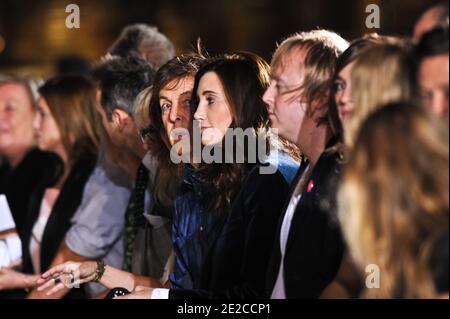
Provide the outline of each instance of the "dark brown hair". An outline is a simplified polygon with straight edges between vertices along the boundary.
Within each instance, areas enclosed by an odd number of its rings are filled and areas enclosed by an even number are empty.
[[[95,88],[93,83],[85,77],[81,76],[70,75],[55,77],[47,81],[39,88],[39,92],[46,102],[55,121],[59,128],[65,150],[67,151],[69,158],[69,167],[78,160],[85,157],[96,156],[99,143],[99,137],[98,120],[95,105]]]
[[[233,120],[231,127],[244,129],[250,128],[257,129],[269,129],[268,115],[266,106],[262,99],[264,93],[270,82],[269,71],[269,65],[257,55],[249,53],[239,53],[239,54],[220,56],[201,68],[196,74],[192,102],[192,111],[194,112],[198,104],[197,89],[202,76],[209,72],[214,72],[220,79],[228,103],[232,110]],[[200,164],[198,170],[201,181],[205,183],[213,199],[207,206],[211,209],[220,213],[226,211],[235,196],[238,192],[243,178],[248,169],[246,158],[243,163],[223,163]]]

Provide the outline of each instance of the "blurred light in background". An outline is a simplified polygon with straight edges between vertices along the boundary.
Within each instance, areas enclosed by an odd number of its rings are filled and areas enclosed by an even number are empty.
[[[6,44],[4,37],[0,35],[0,54],[4,51]]]
[[[98,61],[118,35],[123,27],[132,23],[148,23],[156,26],[172,40],[178,53],[195,49],[197,39],[200,38],[208,51],[213,54],[241,50],[255,52],[269,61],[278,41],[295,32],[319,27],[333,30],[350,40],[370,32],[405,35],[409,34],[415,21],[423,9],[436,1],[432,0],[273,0],[200,0],[193,1],[177,0],[28,0],[0,0],[0,73],[30,73],[34,75],[47,77],[52,74],[56,63],[62,56],[75,55],[86,59],[92,63]],[[366,5],[375,3],[381,7],[381,30],[365,29]],[[80,29],[67,29],[64,22],[68,14],[65,10],[66,6],[73,3],[80,7]]]

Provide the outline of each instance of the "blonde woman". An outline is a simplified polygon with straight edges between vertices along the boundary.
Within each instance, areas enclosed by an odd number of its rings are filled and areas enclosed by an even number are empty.
[[[37,108],[36,97],[33,89],[35,82],[28,78],[8,77],[0,77],[0,193],[5,195],[15,223],[17,231],[21,232],[25,222],[27,209],[31,193],[43,177],[44,168],[54,157],[50,154],[39,150],[36,146],[36,142],[33,130],[33,119]]]
[[[366,278],[366,288],[362,296],[373,298],[432,298],[446,294],[448,299],[448,253],[449,199],[449,131],[427,110],[410,103],[388,105],[372,114],[362,126],[343,174],[343,180],[339,194],[339,208],[344,234],[353,257],[363,274],[369,265],[372,272],[372,278]]]
[[[395,42],[392,38],[388,43],[382,43],[369,46],[363,50],[354,63],[351,73],[353,110],[345,129],[344,135],[345,143],[351,147],[357,134],[361,124],[369,115],[383,105],[389,103],[412,100],[416,98],[417,92],[417,86],[415,78],[415,63],[408,43],[399,40]]]

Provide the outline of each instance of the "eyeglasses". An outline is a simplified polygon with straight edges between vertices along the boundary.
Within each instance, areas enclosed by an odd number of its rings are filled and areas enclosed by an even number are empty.
[[[151,125],[145,128],[141,129],[139,134],[141,139],[142,143],[145,144],[149,141],[152,135],[156,134],[156,129],[152,126]]]

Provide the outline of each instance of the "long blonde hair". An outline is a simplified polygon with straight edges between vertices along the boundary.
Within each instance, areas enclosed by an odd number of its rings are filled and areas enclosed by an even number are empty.
[[[416,98],[417,93],[415,75],[415,65],[409,44],[403,40],[395,41],[391,39],[389,42],[370,45],[363,50],[356,60],[351,73],[352,91],[352,98],[354,107],[353,114],[349,122],[348,128],[344,133],[345,143],[351,147],[362,123],[370,114],[381,106],[390,103],[412,100]]]
[[[344,170],[342,183],[339,192],[339,213],[345,237],[352,255],[363,272],[368,264],[376,264],[380,270],[380,287],[376,289],[367,289],[365,293],[366,297],[393,298],[428,298],[436,296],[429,264],[430,256],[435,240],[449,228],[449,147],[449,135],[448,128],[424,108],[408,103],[387,105],[372,114],[362,126],[350,155],[350,159]]]

